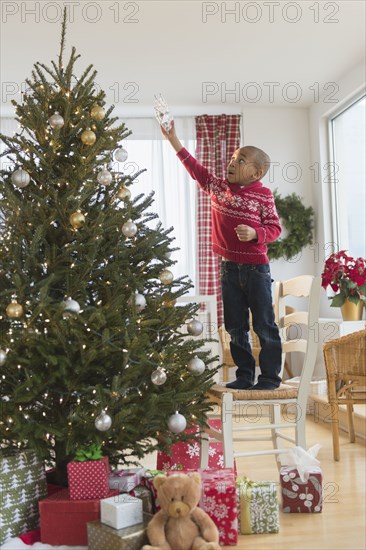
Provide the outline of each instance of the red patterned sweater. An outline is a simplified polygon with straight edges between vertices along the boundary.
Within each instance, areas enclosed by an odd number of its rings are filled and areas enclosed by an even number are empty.
[[[231,184],[226,180],[218,178],[209,173],[184,147],[177,155],[191,176],[211,198],[212,230],[212,250],[227,260],[243,264],[264,264],[269,263],[266,244],[276,240],[282,232],[272,192],[259,181],[254,182],[246,186],[241,186],[237,184]],[[244,242],[239,240],[234,229],[240,224],[244,224],[255,228],[257,235],[257,240]]]

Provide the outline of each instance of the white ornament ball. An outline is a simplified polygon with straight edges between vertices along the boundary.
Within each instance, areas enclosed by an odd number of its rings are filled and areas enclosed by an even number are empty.
[[[79,313],[81,308],[80,307],[79,303],[75,300],[69,298],[62,302],[62,306],[64,310],[64,312],[63,316],[66,318],[71,315],[73,314],[77,314]]]
[[[130,220],[128,222],[124,223],[122,227],[122,231],[125,236],[130,238],[136,235],[137,231],[137,227],[135,223]]]
[[[0,349],[0,366],[3,366],[5,364],[7,356],[6,352],[4,350]]]
[[[134,304],[137,310],[138,311],[142,311],[146,306],[146,301],[145,297],[141,294],[140,293],[136,293],[131,297],[129,301],[129,305],[132,306],[134,302]]]
[[[109,430],[112,424],[112,420],[110,416],[103,411],[101,414],[96,417],[95,421],[95,425],[96,429],[103,432]]]
[[[187,423],[187,422],[184,416],[177,412],[176,413],[170,416],[168,420],[168,426],[169,430],[175,434],[181,433],[181,432],[185,430]]]
[[[152,383],[159,386],[165,383],[167,379],[167,376],[165,370],[159,367],[152,373],[151,378]]]
[[[199,357],[195,356],[188,362],[187,367],[187,369],[194,375],[198,375],[202,374],[205,370],[205,364]]]
[[[12,182],[15,186],[19,188],[23,188],[27,186],[30,182],[30,175],[25,170],[21,169],[17,169],[12,175],[11,178]]]
[[[97,178],[98,183],[99,183],[102,185],[109,185],[112,181],[113,178],[111,173],[106,169],[103,169],[98,173]]]
[[[48,121],[51,127],[55,129],[59,129],[63,127],[64,125],[64,120],[62,116],[56,111],[49,119],[49,121]]]
[[[165,269],[160,273],[159,277],[162,284],[167,285],[171,284],[172,283],[174,279],[174,275],[173,274],[170,270],[166,269]]]
[[[128,152],[123,147],[119,147],[114,151],[114,155],[113,156],[115,161],[121,162],[125,162],[127,160],[128,156]]]
[[[191,321],[187,323],[187,330],[190,335],[196,336],[200,335],[203,331],[203,324],[199,321],[196,319],[192,319]]]

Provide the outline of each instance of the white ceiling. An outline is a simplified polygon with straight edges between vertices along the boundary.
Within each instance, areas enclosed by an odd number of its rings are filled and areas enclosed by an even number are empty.
[[[252,2],[180,0],[155,1],[151,0],[124,1],[108,0],[94,2],[86,1],[49,1],[36,2],[2,2],[1,47],[2,108],[4,115],[12,98],[20,99],[13,93],[29,75],[36,60],[49,66],[51,58],[56,61],[59,49],[61,12],[65,3],[73,7],[72,21],[68,25],[66,60],[73,44],[81,55],[76,67],[78,76],[90,62],[98,69],[97,83],[108,92],[107,101],[114,104],[123,113],[145,112],[151,108],[154,94],[161,92],[175,109],[192,110],[205,106],[207,112],[215,105],[228,111],[250,106],[310,106],[325,90],[329,101],[337,99],[337,82],[353,68],[365,59],[365,0],[311,1],[260,1]],[[229,10],[237,11],[230,15]]]

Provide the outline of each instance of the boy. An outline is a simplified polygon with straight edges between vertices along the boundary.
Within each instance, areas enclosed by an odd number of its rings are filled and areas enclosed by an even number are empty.
[[[184,149],[176,134],[173,122],[169,133],[161,127],[163,135],[167,138],[190,175],[211,198],[212,230],[213,251],[222,256],[221,269],[221,280],[225,327],[231,338],[230,348],[233,359],[237,367],[235,381],[225,384],[228,388],[237,389],[270,390],[279,387],[281,380],[279,375],[281,367],[281,342],[278,329],[275,323],[272,303],[270,270],[266,244],[277,239],[282,232],[272,192],[259,181],[268,171],[270,160],[267,154],[256,147],[250,146],[243,147],[235,151],[228,165],[226,180],[214,177]],[[254,385],[255,369],[255,360],[252,354],[248,336],[249,330],[249,309],[252,314],[253,328],[260,340],[261,350],[259,357],[261,373],[258,378],[258,382]]]

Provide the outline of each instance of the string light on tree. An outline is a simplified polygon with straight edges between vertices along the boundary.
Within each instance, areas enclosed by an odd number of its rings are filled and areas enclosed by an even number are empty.
[[[196,319],[191,319],[187,324],[187,330],[190,335],[196,336],[200,335],[203,331],[203,325],[200,321]]]
[[[171,432],[175,434],[178,434],[185,430],[187,423],[186,418],[181,414],[176,411],[174,414],[169,417],[168,422],[168,427]]]
[[[24,170],[20,168],[21,169],[18,169],[14,172],[13,173],[11,177],[11,180],[14,185],[19,188],[25,188],[30,182],[30,177],[29,173]]]
[[[114,152],[113,157],[115,161],[120,162],[124,162],[127,160],[128,156],[128,152],[122,147],[118,147]]]
[[[49,121],[48,121],[51,127],[55,129],[60,129],[64,126],[65,122],[62,116],[56,111],[49,119]]]
[[[104,411],[103,411],[98,415],[95,420],[95,426],[97,430],[104,432],[109,430],[112,425],[112,418]]]

